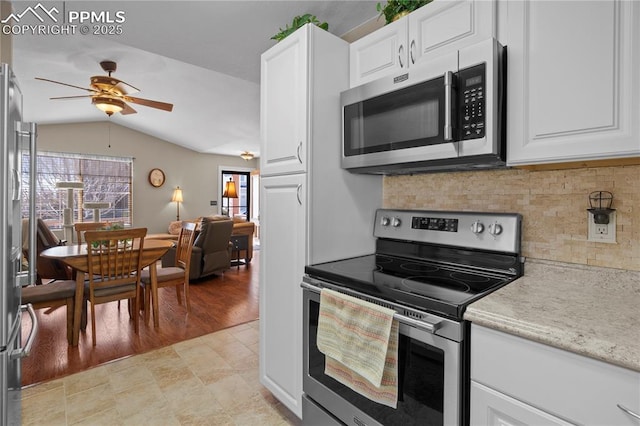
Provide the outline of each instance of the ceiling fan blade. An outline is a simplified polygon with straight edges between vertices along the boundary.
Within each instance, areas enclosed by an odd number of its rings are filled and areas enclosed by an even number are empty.
[[[121,96],[138,92],[139,89],[123,81],[111,76],[92,76],[90,80],[92,89],[99,92],[108,94],[112,96]]]
[[[125,101],[145,106],[159,109],[171,112],[173,108],[173,104],[156,101],[150,100],[134,97],[126,96],[122,96]]]
[[[120,113],[120,114],[125,115],[137,113],[137,111],[130,106],[128,104],[124,103],[124,108]]]
[[[97,93],[95,90],[78,86],[73,85],[56,81],[48,79],[43,78],[35,77],[35,79],[43,81],[49,82],[66,86],[75,88],[93,93]]]
[[[114,88],[122,93],[122,94],[127,95],[139,92],[140,90],[137,88],[125,82],[121,81],[119,81],[119,83],[112,87]]]
[[[73,99],[86,98],[90,98],[94,96],[95,95],[80,95],[76,96],[72,96],[58,97],[54,97],[48,98],[51,100],[56,100]]]

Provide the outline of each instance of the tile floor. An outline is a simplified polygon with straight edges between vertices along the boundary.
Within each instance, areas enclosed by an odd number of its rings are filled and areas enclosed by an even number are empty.
[[[301,421],[279,403],[258,381],[258,320],[142,354],[119,360],[79,373],[23,389],[23,425],[253,425],[300,425]]]

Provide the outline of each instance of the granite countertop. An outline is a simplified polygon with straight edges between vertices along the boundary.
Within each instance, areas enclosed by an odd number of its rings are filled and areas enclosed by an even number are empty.
[[[501,331],[640,372],[640,271],[623,270],[527,259],[524,276],[470,305],[463,318],[476,324]]]

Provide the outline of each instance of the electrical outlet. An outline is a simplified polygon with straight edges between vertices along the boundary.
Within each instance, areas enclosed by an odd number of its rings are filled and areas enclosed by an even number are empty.
[[[607,243],[616,243],[616,215],[614,210],[609,216],[609,224],[596,224],[594,221],[592,212],[588,212],[588,241]]]
[[[595,224],[595,231],[597,235],[607,235],[608,233],[608,224]]]

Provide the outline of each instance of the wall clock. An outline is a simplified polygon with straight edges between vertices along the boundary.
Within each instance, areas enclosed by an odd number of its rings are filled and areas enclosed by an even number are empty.
[[[162,170],[158,168],[153,168],[149,173],[148,179],[150,184],[155,187],[160,187],[164,184],[165,180],[165,175],[163,171]]]

